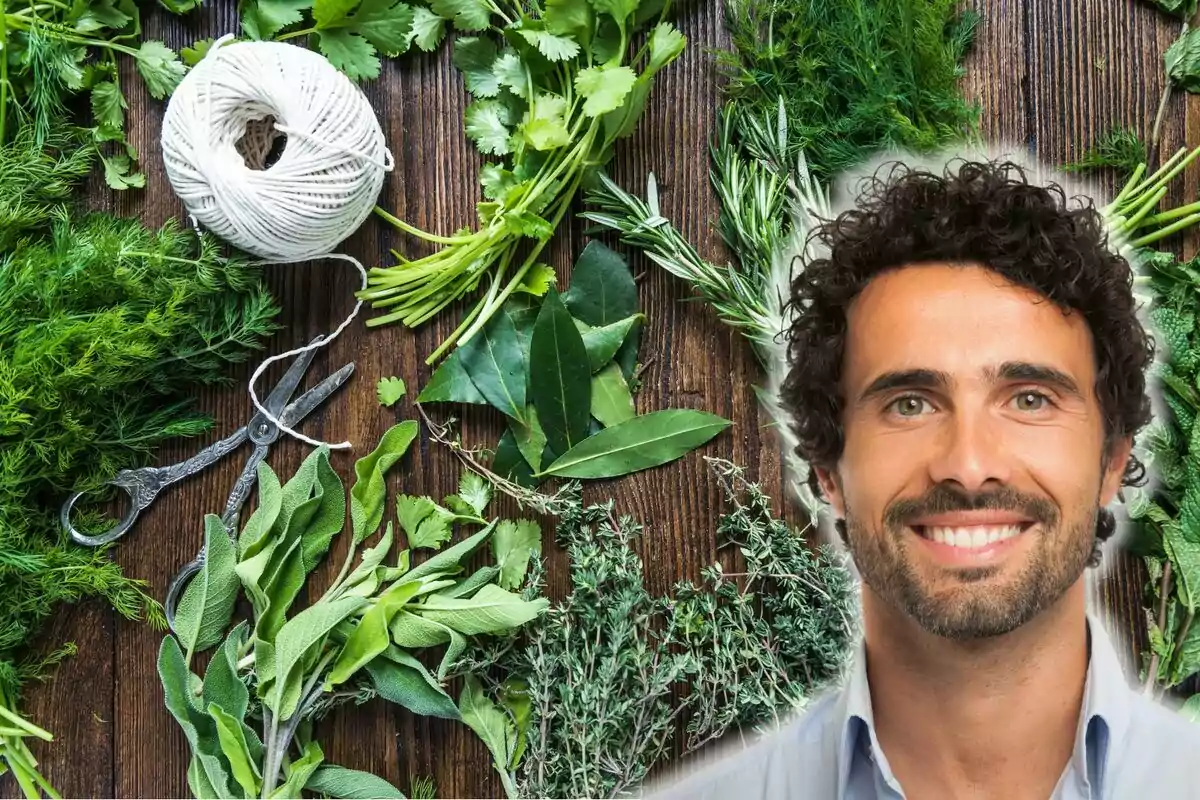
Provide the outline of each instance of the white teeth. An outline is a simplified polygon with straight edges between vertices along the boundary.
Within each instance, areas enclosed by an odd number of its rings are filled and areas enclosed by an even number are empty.
[[[1010,525],[1006,526],[973,526],[961,528],[955,528],[936,526],[925,527],[925,533],[926,537],[936,542],[962,548],[980,548],[990,544],[1010,538],[1020,533],[1023,527],[1019,525]]]

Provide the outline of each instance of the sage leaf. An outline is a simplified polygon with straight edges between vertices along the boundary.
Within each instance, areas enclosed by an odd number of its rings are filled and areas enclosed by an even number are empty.
[[[180,601],[175,617],[174,629],[187,653],[188,661],[194,653],[207,649],[219,643],[230,622],[238,593],[239,580],[235,570],[236,564],[235,545],[219,516],[205,515],[205,562],[200,572],[187,586]]]
[[[416,609],[419,615],[430,621],[438,622],[460,633],[468,635],[504,632],[520,626],[534,619],[548,607],[549,599],[526,600],[519,595],[509,592],[494,584],[484,585],[472,598],[452,598],[439,595],[431,595]]]
[[[362,598],[354,596],[344,596],[335,600],[319,602],[301,612],[285,623],[279,631],[275,641],[275,685],[273,694],[268,705],[280,720],[287,720],[295,712],[299,699],[302,661],[310,648],[319,645],[333,628],[364,605],[366,601]]]
[[[414,421],[405,421],[394,426],[387,431],[374,451],[355,463],[356,482],[351,490],[351,512],[354,544],[358,544],[376,531],[381,523],[386,496],[385,474],[403,456],[418,433],[418,424]]]
[[[240,720],[234,718],[215,703],[210,703],[207,710],[215,725],[221,750],[230,765],[234,780],[242,787],[245,797],[253,798],[258,796],[261,785],[261,776],[256,764],[252,760]]]
[[[315,506],[308,504],[317,480],[317,463],[323,456],[327,461],[329,452],[327,447],[323,446],[308,455],[292,477],[282,486],[281,508],[272,531],[277,536],[284,536],[289,539],[298,538],[315,512]],[[300,514],[293,535],[288,535],[291,530],[292,519],[298,510]]]
[[[493,565],[489,565],[480,568],[470,576],[447,589],[439,592],[440,596],[455,598],[470,596],[484,585],[492,582],[500,573],[500,567]]]
[[[467,642],[464,636],[454,629],[433,620],[427,619],[402,609],[393,619],[390,631],[393,641],[400,647],[417,648],[437,646],[446,642],[450,643],[439,665],[437,676],[439,681],[444,680],[446,673],[466,649]]]
[[[497,445],[491,465],[491,471],[526,488],[532,488],[538,485],[541,481],[532,477],[535,472],[522,454],[515,435],[510,425],[502,435]]]
[[[509,771],[508,767],[516,748],[516,727],[502,709],[494,704],[487,698],[477,677],[469,673],[464,679],[464,687],[459,700],[459,709],[462,721],[478,735],[493,756],[495,768],[506,775]]]
[[[627,262],[620,255],[597,240],[592,240],[583,250],[575,263],[570,276],[570,285],[562,298],[572,316],[592,326],[604,326],[632,316],[637,313],[637,288]]]
[[[386,650],[390,646],[389,626],[392,619],[403,606],[416,595],[421,586],[417,583],[394,584],[379,597],[365,613],[343,646],[325,682],[327,690],[345,682],[360,669]]]
[[[530,358],[530,387],[540,423],[546,435],[549,447],[563,454],[586,437],[590,404],[590,368],[587,355],[580,333],[555,290],[550,288],[545,298],[532,335]]]
[[[593,328],[577,320],[577,327],[580,331],[589,360],[592,373],[596,373],[613,360],[633,328],[643,317],[640,313],[606,325]]]
[[[257,488],[259,505],[242,530],[238,543],[239,561],[248,560],[258,553],[270,540],[267,535],[273,527],[281,508],[282,496],[282,488],[277,475],[265,461],[260,461],[257,467]]]
[[[212,795],[222,799],[237,797],[236,793],[231,789],[230,776],[223,763],[221,756],[215,724],[210,717],[195,706],[193,700],[193,682],[200,680],[189,671],[179,644],[173,636],[165,636],[161,644],[158,659],[158,671],[163,688],[165,705],[183,730],[190,746],[194,759],[198,760],[202,771]]]
[[[196,800],[210,800],[219,796],[208,779],[201,761],[197,755],[193,754],[190,759],[187,775],[189,790]]]
[[[302,790],[324,760],[323,752],[319,744],[314,740],[310,740],[305,744],[300,758],[285,764],[285,782],[270,794],[270,798],[298,798],[302,796]]]
[[[527,365],[512,319],[506,314],[495,314],[485,327],[459,348],[463,365],[474,384],[491,405],[510,417],[523,422],[526,402]]]
[[[333,537],[342,530],[345,524],[346,503],[344,486],[340,478],[330,464],[327,449],[324,456],[318,460],[314,499],[318,504],[317,512],[308,523],[306,528],[302,533],[302,559],[306,573],[311,572],[326,554]]]
[[[530,557],[535,554],[540,554],[542,547],[542,532],[540,526],[535,520],[503,520],[498,524],[492,540],[492,548],[499,570],[499,584],[503,589],[517,589],[523,581]]]
[[[310,777],[304,788],[310,792],[328,797],[349,800],[404,800],[405,796],[401,791],[384,779],[367,772],[329,765],[320,766]]]
[[[1184,703],[1179,711],[1185,718],[1194,723],[1200,723],[1200,694],[1192,694]]]
[[[730,421],[709,413],[690,409],[669,409],[638,416],[598,432],[564,454],[541,473],[572,478],[611,478],[668,463],[707,442],[730,425]]]
[[[460,561],[468,556],[492,534],[498,522],[494,521],[487,526],[466,539],[428,559],[410,570],[403,578],[403,582],[417,581],[427,576],[437,573],[448,572],[459,567]]]
[[[499,699],[501,704],[509,713],[515,725],[516,739],[508,767],[510,771],[515,771],[519,765],[526,749],[528,732],[532,708],[532,701],[526,683],[509,677],[501,686]]]
[[[301,539],[296,535],[290,542],[279,557],[280,548],[276,548],[272,560],[264,574],[263,590],[267,601],[264,613],[256,620],[255,635],[258,641],[274,641],[277,634],[285,622],[286,614],[304,586],[306,575],[303,567]]]
[[[634,402],[627,383],[621,369],[615,362],[611,363],[592,377],[591,384],[591,416],[607,427],[615,426],[636,416]]]
[[[391,523],[389,522],[383,535],[375,546],[369,548],[363,552],[359,563],[346,579],[345,587],[350,588],[374,575],[376,568],[380,566],[390,551],[393,541],[393,528]]]
[[[393,645],[385,653],[368,664],[366,668],[375,689],[380,696],[407,709],[415,714],[450,719],[459,719],[459,713],[455,703],[421,662],[405,651]]]
[[[238,650],[244,642],[248,627],[247,623],[243,621],[231,631],[208,665],[203,681],[203,701],[205,706],[216,704],[240,722],[245,718],[249,702],[249,691],[237,673]]]
[[[526,410],[525,422],[510,419],[510,427],[521,455],[533,470],[540,470],[543,455],[547,442],[547,438],[539,420],[535,406],[529,405]]]
[[[462,361],[460,351],[456,350],[447,357],[433,374],[418,396],[416,402],[447,402],[488,405],[488,400],[474,384]]]

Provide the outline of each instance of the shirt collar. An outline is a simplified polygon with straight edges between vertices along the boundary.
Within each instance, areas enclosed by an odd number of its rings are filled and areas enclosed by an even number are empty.
[[[1131,713],[1130,688],[1112,643],[1102,623],[1089,614],[1087,618],[1088,631],[1089,663],[1084,692],[1084,700],[1071,761],[1075,776],[1085,779],[1093,797],[1103,797],[1103,782],[1113,744],[1123,741]],[[838,744],[838,798],[845,797],[855,759],[862,758],[864,749],[859,747],[860,736],[867,735],[869,750],[885,779],[894,782],[888,764],[876,737],[866,662],[865,643],[861,639],[854,653],[847,681],[839,699],[838,719],[842,720]]]

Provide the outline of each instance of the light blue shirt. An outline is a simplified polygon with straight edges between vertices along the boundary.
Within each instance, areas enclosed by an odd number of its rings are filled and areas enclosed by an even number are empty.
[[[861,644],[844,688],[818,699],[801,717],[746,748],[728,755],[671,785],[660,787],[650,795],[655,800],[902,800],[906,797],[876,737],[864,656]],[[1144,696],[1129,685],[1111,641],[1100,622],[1088,617],[1090,652],[1083,704],[1073,753],[1050,800],[1200,800],[1200,726]]]

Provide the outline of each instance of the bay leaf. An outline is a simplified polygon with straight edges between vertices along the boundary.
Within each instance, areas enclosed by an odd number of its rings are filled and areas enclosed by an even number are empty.
[[[730,425],[730,421],[709,413],[690,409],[669,409],[638,416],[612,427],[607,428],[586,439],[543,470],[541,474],[562,477],[591,479],[616,477],[670,462],[705,443]]]
[[[589,326],[576,320],[577,327],[580,331],[589,360],[592,372],[596,373],[613,360],[633,328],[643,317],[637,314],[607,325],[595,327]]]
[[[455,350],[446,358],[432,375],[416,399],[417,403],[430,402],[449,402],[488,405],[488,400],[474,384],[462,361],[459,351]]]
[[[591,416],[607,427],[612,427],[633,418],[636,414],[633,398],[619,366],[613,361],[609,365],[593,376],[591,382]]]
[[[540,423],[551,448],[563,454],[586,437],[590,405],[590,367],[582,337],[554,288],[547,293],[533,331],[530,356],[530,387]]]
[[[547,438],[538,418],[536,407],[528,404],[524,421],[514,419],[510,421],[510,428],[513,432],[518,449],[525,460],[534,471],[540,469],[542,455],[547,443]]]
[[[526,404],[527,364],[512,318],[506,314],[494,314],[484,328],[458,349],[462,363],[474,385],[492,406],[511,418],[523,421]]]
[[[614,360],[618,363],[627,382],[631,381],[638,364],[638,355],[644,326],[644,322],[638,321],[633,326],[617,353]]]
[[[496,448],[490,467],[493,472],[526,488],[534,488],[540,481],[531,477],[534,471],[521,453],[515,434],[510,426],[503,433]]]
[[[572,316],[592,326],[601,326],[613,323],[636,314],[638,305],[637,288],[627,262],[616,252],[597,240],[592,240],[585,247],[574,264],[569,281],[570,285],[562,298]]]
[[[205,538],[205,562],[200,572],[193,578],[184,591],[174,618],[174,629],[189,658],[195,653],[208,649],[220,642],[231,620],[239,589],[234,542],[218,516],[210,514],[204,518]]]

